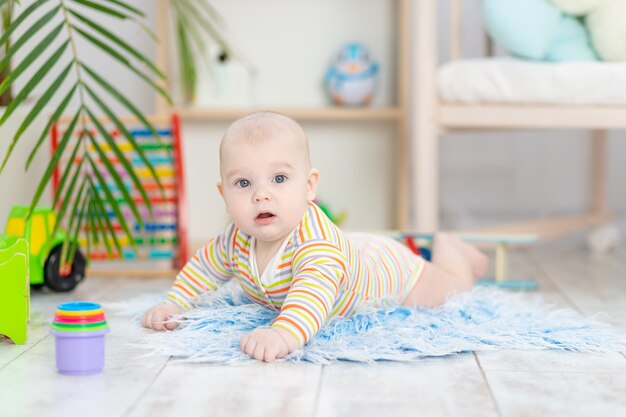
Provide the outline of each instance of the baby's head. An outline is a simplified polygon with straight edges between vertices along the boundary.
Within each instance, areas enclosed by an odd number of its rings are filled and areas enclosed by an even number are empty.
[[[279,113],[269,112],[256,112],[239,119],[230,125],[223,137],[220,146],[220,172],[221,180],[218,184],[218,189],[224,200],[228,211],[236,225],[243,231],[261,241],[269,243],[279,243],[295,228],[307,209],[308,203],[315,198],[319,176],[317,169],[311,169],[307,137],[300,125],[292,119]]]

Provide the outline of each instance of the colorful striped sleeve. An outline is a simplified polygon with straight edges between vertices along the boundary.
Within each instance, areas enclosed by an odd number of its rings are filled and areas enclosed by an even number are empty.
[[[178,274],[175,281],[167,295],[167,301],[174,303],[184,309],[189,309],[194,299],[202,294],[213,291],[230,280],[234,275],[230,252],[237,230],[232,223],[228,229],[218,236],[211,239],[206,245],[199,249],[196,253],[185,265]]]
[[[280,313],[271,326],[283,328],[295,336],[301,345],[305,344],[308,340],[318,332],[327,319],[335,301],[340,287],[347,276],[347,262],[345,256],[336,245],[324,240],[311,240],[300,246],[294,254],[292,266],[294,277],[287,295],[283,303]]]

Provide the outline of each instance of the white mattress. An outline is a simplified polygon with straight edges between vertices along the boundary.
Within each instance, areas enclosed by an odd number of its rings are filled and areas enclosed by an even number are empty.
[[[461,60],[449,63],[440,68],[438,76],[438,85],[441,98],[447,102],[478,103],[551,103],[582,104],[603,104],[607,105],[626,104],[626,63],[588,62],[545,63],[518,60],[510,58],[490,58]]]

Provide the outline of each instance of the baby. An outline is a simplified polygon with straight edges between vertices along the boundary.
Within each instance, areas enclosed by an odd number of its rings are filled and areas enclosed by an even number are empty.
[[[143,317],[142,325],[155,330],[172,330],[178,325],[172,318],[190,307],[198,296],[216,289],[233,278],[238,279],[240,286],[251,300],[276,310],[278,314],[269,328],[258,328],[243,337],[240,342],[241,350],[255,359],[269,361],[284,357],[310,340],[331,316],[351,316],[366,302],[388,300],[407,306],[439,306],[452,294],[471,289],[476,278],[486,272],[488,258],[477,249],[448,234],[435,234],[432,250],[432,262],[426,261],[395,240],[386,237],[344,233],[314,204],[320,173],[310,165],[307,137],[298,123],[283,115],[271,112],[256,112],[237,120],[227,129],[220,146],[220,181],[217,186],[233,222],[226,230],[211,240],[192,257],[179,273],[164,302],[150,309]]]

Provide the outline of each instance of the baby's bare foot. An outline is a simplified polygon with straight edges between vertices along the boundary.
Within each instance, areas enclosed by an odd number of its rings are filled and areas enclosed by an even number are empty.
[[[473,274],[475,279],[482,277],[486,274],[488,266],[488,257],[481,251],[477,247],[466,242],[455,236],[454,242],[457,246],[467,257],[471,265]]]

